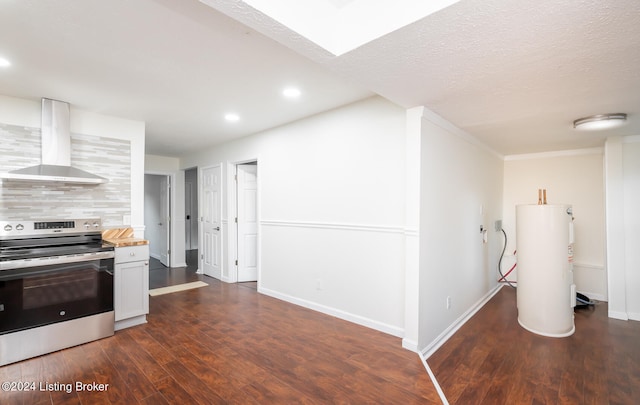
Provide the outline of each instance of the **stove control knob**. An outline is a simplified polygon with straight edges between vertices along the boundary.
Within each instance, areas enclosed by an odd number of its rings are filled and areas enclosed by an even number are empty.
[[[87,222],[85,222],[84,225],[85,229],[89,229],[90,228],[90,224]]]
[[[93,225],[94,228],[97,229],[100,227],[100,226],[98,222],[94,222]]]
[[[12,230],[12,226],[8,224],[4,226],[4,230],[6,231],[10,231]]]
[[[16,229],[17,231],[21,231],[24,230],[24,226],[22,224],[18,224],[17,226],[16,224]]]

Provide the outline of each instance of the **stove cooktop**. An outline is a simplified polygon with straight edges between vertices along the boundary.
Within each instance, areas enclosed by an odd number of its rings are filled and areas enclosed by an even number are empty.
[[[0,221],[0,239],[7,239],[37,237],[41,236],[70,234],[87,233],[99,233],[103,230],[100,218],[91,218],[89,219],[53,220],[39,220],[35,221],[31,220]]]

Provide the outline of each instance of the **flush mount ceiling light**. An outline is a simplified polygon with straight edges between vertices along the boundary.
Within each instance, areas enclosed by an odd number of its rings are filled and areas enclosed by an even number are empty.
[[[607,129],[623,125],[626,121],[628,115],[624,113],[613,113],[609,114],[595,115],[578,119],[573,122],[574,128],[584,130],[594,130]]]

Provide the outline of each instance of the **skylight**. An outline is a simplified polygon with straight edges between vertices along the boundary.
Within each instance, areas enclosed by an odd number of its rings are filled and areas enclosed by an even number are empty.
[[[261,12],[337,56],[343,54],[436,12],[455,3],[460,0],[406,0],[384,1],[360,0],[308,0],[304,1],[294,0],[245,0],[244,3]],[[215,8],[217,0],[199,0]]]

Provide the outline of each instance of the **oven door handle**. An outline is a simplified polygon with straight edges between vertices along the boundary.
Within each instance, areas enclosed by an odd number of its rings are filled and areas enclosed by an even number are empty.
[[[104,259],[114,258],[115,254],[113,250],[109,251],[97,252],[74,255],[57,256],[51,257],[32,259],[25,259],[1,262],[0,263],[0,270],[5,270],[23,268],[36,267],[48,265],[52,265],[73,263],[90,261]]]

